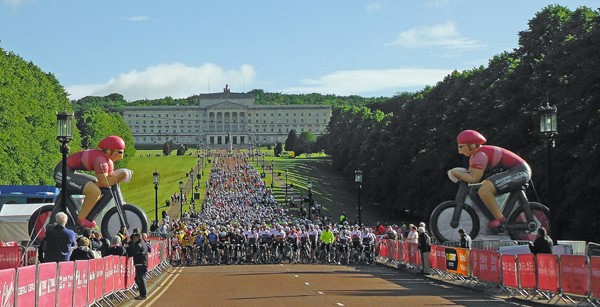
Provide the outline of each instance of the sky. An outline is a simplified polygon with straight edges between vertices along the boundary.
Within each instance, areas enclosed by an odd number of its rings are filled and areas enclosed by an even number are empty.
[[[122,1],[40,0],[0,0],[0,48],[13,53],[54,75],[69,94],[69,99],[121,93],[128,101],[169,97],[183,98],[198,94],[222,92],[226,84],[232,92],[245,92],[256,89],[287,94],[314,93],[371,97],[391,97],[398,93],[419,91],[428,85],[433,86],[454,70],[469,70],[486,64],[495,55],[518,48],[518,32],[527,30],[529,21],[544,7],[558,3],[573,10],[583,5],[598,10],[600,0],[545,1],[541,0],[379,0],[287,0],[179,0],[175,1],[135,0]]]

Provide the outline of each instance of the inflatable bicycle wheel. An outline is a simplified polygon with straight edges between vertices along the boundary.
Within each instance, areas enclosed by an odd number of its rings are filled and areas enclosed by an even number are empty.
[[[145,212],[135,205],[126,204],[121,207],[129,226],[128,230],[131,234],[134,228],[139,228],[143,234],[148,232],[148,224]],[[112,239],[119,231],[121,227],[121,223],[118,212],[116,207],[109,209],[102,220],[101,227],[102,235],[107,238]]]
[[[45,238],[46,234],[46,227],[49,223],[54,209],[54,205],[45,205],[35,210],[29,219],[28,224],[28,231],[30,238],[30,240],[34,242],[34,244],[40,244],[41,240]]]
[[[435,238],[441,243],[448,241],[459,241],[460,237],[457,230],[462,227],[472,238],[475,238],[479,232],[480,224],[479,218],[473,208],[469,206],[464,206],[459,218],[459,224],[457,228],[453,228],[451,225],[452,218],[456,207],[456,201],[446,201],[436,207],[431,214],[430,223],[430,227]]]
[[[536,202],[529,202],[536,225],[534,230],[530,231],[526,230],[509,230],[510,235],[513,240],[521,240],[534,241],[537,237],[537,231],[540,227],[544,227],[550,236],[550,217],[549,210],[546,206]],[[526,223],[526,217],[523,209],[520,205],[510,216],[508,220],[508,224],[517,223]]]

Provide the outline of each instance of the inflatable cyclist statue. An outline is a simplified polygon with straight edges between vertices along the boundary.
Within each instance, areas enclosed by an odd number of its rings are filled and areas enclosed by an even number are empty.
[[[67,157],[67,188],[70,194],[80,194],[85,196],[82,206],[77,218],[77,223],[85,228],[96,228],[96,222],[88,220],[87,217],[102,195],[100,188],[109,188],[119,182],[129,182],[133,174],[131,170],[125,169],[114,170],[114,162],[122,159],[124,155],[125,143],[121,137],[112,135],[101,140],[98,144],[99,149],[90,149],[77,152]],[[54,178],[57,183],[62,183],[62,160],[56,167],[54,173]],[[97,180],[95,181],[81,174],[75,173],[76,170],[94,172]]]
[[[527,183],[531,177],[531,169],[525,160],[516,154],[506,149],[496,146],[484,145],[486,141],[485,137],[477,131],[471,130],[464,130],[458,134],[457,138],[458,148],[458,153],[469,157],[469,169],[459,168],[455,168],[449,171],[449,177],[469,183],[479,183],[487,169],[501,168],[506,171],[490,176],[481,182],[481,186],[478,191],[478,195],[495,218],[488,223],[488,227],[494,229],[499,227],[506,223],[507,219],[500,210],[496,198],[497,194],[502,194],[517,190]]]

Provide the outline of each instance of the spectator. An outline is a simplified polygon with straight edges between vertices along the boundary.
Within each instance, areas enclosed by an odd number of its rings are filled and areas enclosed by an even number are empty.
[[[126,256],[127,254],[126,250],[125,249],[122,245],[120,237],[116,236],[112,239],[110,247],[107,250],[107,255]]]
[[[552,254],[553,252],[553,243],[552,239],[548,236],[545,228],[541,227],[538,230],[538,236],[533,243],[534,244],[530,243],[529,248],[530,246],[530,251],[534,254]]]
[[[142,233],[142,239],[145,243],[146,241],[147,248],[147,252],[150,253],[152,252],[151,244],[149,240],[148,239],[148,234],[146,233]]]
[[[418,243],[419,233],[418,235],[417,227],[413,224],[409,224],[409,232],[406,239],[410,243]]]
[[[375,235],[377,236],[384,235],[386,230],[385,226],[382,223],[378,222],[375,224],[377,225],[375,229]]]
[[[48,225],[46,232],[46,236],[42,245],[42,249],[44,253],[43,262],[53,262],[70,261],[71,250],[76,244],[76,236],[73,231],[65,227],[68,217],[64,212],[60,212],[55,215],[56,225]]]
[[[157,220],[153,220],[151,225],[150,228],[150,232],[153,233],[158,231],[159,227],[158,221]]]
[[[388,226],[386,231],[387,237],[387,239],[392,240],[398,240],[398,235],[396,231],[396,230],[393,229],[392,226]]]
[[[423,227],[419,227],[417,231],[418,233],[418,248],[420,251],[423,267],[421,271],[422,274],[429,274],[430,266],[429,261],[430,263],[429,253],[430,255],[431,247],[429,241],[430,241],[430,237]]]
[[[471,237],[467,234],[465,233],[464,229],[460,228],[458,231],[459,234],[461,238],[460,237],[460,242],[459,247],[469,249],[471,249],[471,245],[472,241]]]
[[[136,227],[130,237],[131,241],[127,249],[127,255],[133,258],[135,269],[135,282],[137,286],[139,291],[139,295],[134,299],[139,300],[146,300],[147,292],[144,277],[147,272],[148,262],[147,256],[148,252],[146,243],[142,240],[140,231]]]
[[[101,256],[105,256],[107,251],[110,246],[110,242],[106,237],[105,239],[100,231],[94,231],[94,235],[92,241],[96,243],[94,244],[93,242],[92,246],[98,246],[95,250],[99,251],[101,254]]]
[[[72,252],[70,260],[74,261],[77,260],[87,260],[94,259],[94,254],[90,248],[90,240],[86,237],[80,237],[77,241],[77,248],[75,248]]]

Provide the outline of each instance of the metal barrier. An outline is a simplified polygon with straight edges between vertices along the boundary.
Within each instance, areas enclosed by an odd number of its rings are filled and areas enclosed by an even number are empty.
[[[586,255],[591,256],[600,256],[600,244],[590,242],[590,243],[587,244],[586,249]]]
[[[133,290],[134,286],[135,271],[132,258],[117,256],[109,256],[103,258],[54,263],[45,263],[0,270],[0,284],[4,285],[5,291],[0,291],[0,300],[3,306],[79,306],[104,305],[113,306],[112,300],[122,301],[129,298],[129,294],[136,295]],[[166,241],[162,240],[153,244],[152,251],[148,256],[149,260],[149,270],[156,272],[168,266],[164,253]],[[15,247],[20,248],[20,246],[3,246],[7,247]]]
[[[457,280],[465,284],[484,285],[488,291],[509,292],[511,296],[520,296],[524,299],[546,298],[547,302],[556,304],[561,300],[568,304],[578,304],[585,302],[592,306],[600,306],[600,256],[537,254],[501,255],[498,251],[482,249],[473,249],[469,250],[452,246],[433,245],[430,254],[431,272],[443,279]],[[416,244],[394,242],[387,240],[381,240],[378,258],[388,264],[401,266],[411,269],[422,267]],[[523,244],[528,241],[496,241],[486,246],[500,246],[508,244]]]

